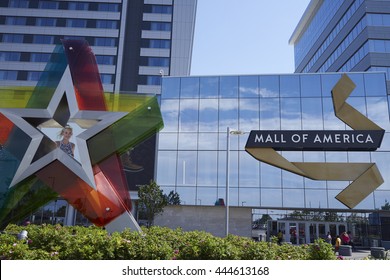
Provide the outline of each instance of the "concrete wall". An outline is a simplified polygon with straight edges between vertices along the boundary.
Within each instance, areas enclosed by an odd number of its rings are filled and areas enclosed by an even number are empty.
[[[225,236],[225,223],[226,219],[225,213],[226,209],[222,206],[197,206],[175,205],[165,207],[163,213],[155,217],[154,225],[159,226],[166,227],[174,229],[179,227],[186,231],[190,231],[194,230],[205,231],[217,236],[221,237]],[[251,226],[252,216],[252,212],[251,208],[239,207],[229,207],[229,233],[240,236],[251,237],[252,233]]]

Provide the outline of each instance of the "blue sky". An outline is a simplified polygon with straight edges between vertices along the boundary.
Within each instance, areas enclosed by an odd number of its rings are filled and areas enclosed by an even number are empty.
[[[293,46],[288,44],[291,35],[310,1],[309,0],[198,0],[191,74],[193,75],[265,74],[294,73],[294,53]]]

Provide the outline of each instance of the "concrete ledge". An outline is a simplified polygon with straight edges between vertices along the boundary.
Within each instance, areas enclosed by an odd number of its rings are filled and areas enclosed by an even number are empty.
[[[371,252],[371,256],[378,259],[384,259],[385,257],[385,248],[383,247],[370,247]]]
[[[352,246],[348,245],[340,245],[339,249],[338,251],[339,255],[346,256],[352,256]]]

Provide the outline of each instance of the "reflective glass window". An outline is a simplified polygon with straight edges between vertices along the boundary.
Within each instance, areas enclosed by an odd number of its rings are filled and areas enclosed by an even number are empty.
[[[178,135],[177,133],[160,133],[159,136],[159,142],[158,140],[160,150],[165,150],[170,149],[175,150],[177,149]]]
[[[199,151],[198,156],[198,175],[197,182],[198,186],[217,186],[217,176],[214,175],[217,173],[218,166],[217,163],[217,152],[215,151]]]
[[[239,193],[238,198],[239,196],[239,202],[238,206],[256,206],[260,205],[260,189],[256,188],[257,189],[251,188],[241,188],[241,187],[238,189]]]
[[[276,206],[278,206],[282,205],[282,190],[280,189],[266,189],[262,188],[261,191],[261,206],[265,207],[267,206],[271,207]]]
[[[98,64],[105,65],[114,65],[114,56],[98,55],[96,55],[96,60]]]
[[[388,105],[386,97],[368,97],[366,98],[367,108],[367,117],[372,121],[387,131],[390,130]]]
[[[158,154],[157,161],[158,159],[157,178],[157,182],[162,185],[175,185],[176,183],[176,166],[177,152],[175,151],[159,151]]]
[[[185,187],[178,186],[176,189],[177,192],[180,196],[182,206],[183,205],[196,205],[196,187],[184,186]]]
[[[390,200],[390,191],[376,191],[375,194],[374,198],[375,200],[375,209],[380,209],[386,205]]]
[[[302,75],[300,76],[301,84],[301,96],[304,97],[317,97],[321,96],[321,89],[320,76],[318,75]]]
[[[259,96],[259,84],[258,86],[259,81],[258,76],[240,76],[239,79],[239,96],[242,98],[248,98],[246,97],[253,98],[258,98]]]
[[[302,128],[305,130],[322,130],[323,128],[322,101],[322,99],[318,98],[302,98]]]
[[[346,127],[345,123],[336,117],[334,110],[332,98],[323,98],[323,109],[324,129],[327,130],[342,130]]]
[[[236,76],[224,76],[220,77],[220,94],[221,98],[237,98],[238,96],[238,77]]]
[[[299,76],[295,75],[281,75],[280,78],[280,96],[283,97],[300,97],[300,81]]]
[[[193,100],[191,99],[185,100],[187,99],[185,99],[180,100],[180,105],[179,126],[179,131],[197,131],[198,129],[198,116],[199,110],[198,106],[199,100],[197,99]]]
[[[111,3],[98,3],[98,11],[114,12],[118,12],[119,10],[119,4]]]
[[[33,43],[36,44],[53,44],[54,42],[54,36],[46,35],[33,35]]]
[[[283,207],[305,207],[304,200],[304,190],[302,189],[284,189],[283,192]]]
[[[347,73],[348,77],[353,81],[356,86],[352,93],[351,93],[350,97],[357,96],[364,96],[365,94],[365,89],[363,75],[359,73]]]
[[[26,25],[26,17],[19,17],[7,16],[5,21],[6,25]]]
[[[81,28],[85,28],[87,24],[87,20],[85,19],[66,19],[66,27],[72,27]]]
[[[83,2],[69,2],[68,5],[68,10],[88,10],[89,6],[89,3]]]
[[[236,99],[220,99],[219,112],[219,131],[224,132],[222,131],[226,131],[227,127],[230,127],[232,129],[237,129],[238,127],[238,104]]]
[[[3,34],[2,38],[2,42],[9,43],[23,43],[24,34]]]
[[[341,74],[324,74],[322,75],[321,76],[322,95],[322,96],[329,97],[331,97],[331,92],[333,88],[339,80],[341,78]]]
[[[376,74],[366,73],[368,74],[364,74],[365,87],[367,96],[384,96],[387,94],[386,89],[386,84],[384,81],[385,79],[384,74]]]
[[[56,26],[57,19],[53,18],[37,18],[36,21],[36,25],[39,26]]]
[[[38,6],[39,9],[58,9],[59,2],[57,1],[46,1],[40,0]]]
[[[204,132],[217,132],[218,130],[218,99],[200,99],[199,102],[199,131]]]
[[[106,38],[98,37],[94,39],[94,45],[97,46],[98,46],[115,47],[116,41],[116,39],[114,38]]]
[[[118,27],[118,21],[112,20],[97,20],[96,23],[96,28],[109,29],[117,29]]]
[[[387,183],[390,182],[390,172],[388,172],[389,168],[389,153],[387,152],[374,152],[376,153],[371,153],[371,160],[376,163],[385,183],[380,186],[379,186],[378,190],[390,190],[390,184]]]
[[[195,186],[196,184],[197,159],[197,152],[195,151],[179,151],[178,153],[177,172],[177,185],[188,186]]]
[[[203,98],[214,98],[218,97],[219,83],[219,77],[200,77],[200,97]]]
[[[21,53],[19,52],[4,52],[0,51],[0,61],[20,61],[20,57]]]
[[[181,82],[180,97],[183,98],[195,98],[199,97],[199,78],[195,77],[196,78],[190,77],[184,77],[186,78],[181,78]]]
[[[281,169],[272,166],[262,162],[260,163],[261,175],[261,187],[264,188],[281,188]]]
[[[197,202],[196,200],[197,205],[215,205],[215,201],[217,200],[217,188],[209,187],[197,187]]]
[[[280,129],[280,102],[279,98],[268,98],[266,99],[261,99],[260,102],[260,129],[263,130],[276,130]]]
[[[242,131],[244,131],[248,132],[252,130],[258,130],[260,126],[259,121],[259,99],[247,98],[243,99],[239,99],[239,126],[238,128]]]
[[[17,80],[17,71],[5,70],[0,70],[0,80]]]
[[[9,4],[8,7],[17,8],[28,8],[29,4],[29,1],[27,0],[9,0]]]
[[[315,189],[317,190],[324,189],[322,190],[326,189],[327,185],[326,186],[326,181],[318,180],[314,180],[306,178],[304,178],[304,185],[306,189]]]
[[[103,84],[112,84],[113,82],[112,83],[113,79],[113,75],[109,74],[100,74],[101,80]]]
[[[196,133],[179,133],[178,146],[179,149],[184,150],[197,150],[198,146],[197,144],[198,136]]]
[[[178,130],[179,105],[179,101],[177,100],[166,100],[162,99],[161,104],[161,109],[162,117],[164,122],[164,126],[163,131],[166,132],[177,132]]]
[[[242,187],[255,188],[259,188],[260,184],[260,170],[259,161],[255,159],[246,152],[240,150],[239,155],[239,186]]]
[[[30,61],[33,62],[48,62],[50,58],[50,55],[52,54],[46,53],[32,53],[30,56]]]
[[[180,79],[178,78],[165,78],[163,79],[162,88],[161,99],[172,98],[177,98],[179,97],[180,87]]]
[[[306,189],[305,192],[305,207],[312,208],[326,208],[328,207],[327,198],[327,191],[325,190],[311,189]]]
[[[28,71],[27,74],[27,80],[30,81],[39,81],[40,77],[42,73],[43,72],[35,71]]]
[[[281,106],[281,129],[284,130],[296,130],[301,129],[301,108],[300,99],[298,98],[281,98],[280,102]]]
[[[267,76],[259,76],[260,96],[262,98],[274,97],[278,97],[280,88],[279,87],[279,76],[271,75]]]
[[[217,150],[218,148],[218,133],[199,133],[198,136],[198,150]]]
[[[284,189],[292,188],[296,189],[297,188],[303,188],[303,177],[299,175],[294,174],[294,173],[283,170],[282,171],[282,185]]]

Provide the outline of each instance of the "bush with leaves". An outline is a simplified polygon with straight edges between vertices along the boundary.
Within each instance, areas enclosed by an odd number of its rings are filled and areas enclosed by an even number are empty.
[[[274,242],[256,242],[249,238],[230,235],[225,238],[217,237],[203,231],[184,231],[179,228],[174,230],[167,228],[156,227],[142,228],[143,232],[126,230],[109,234],[104,229],[93,226],[89,227],[50,225],[37,225],[21,226],[9,225],[6,229],[6,233],[0,235],[0,255],[2,259],[24,259],[101,260],[167,260],[171,259],[184,260],[217,260],[221,259],[232,260],[281,260],[336,259],[331,245],[321,240],[317,240],[314,244],[297,246],[289,244],[278,245]],[[28,230],[28,240],[18,240],[16,234],[22,230]]]

